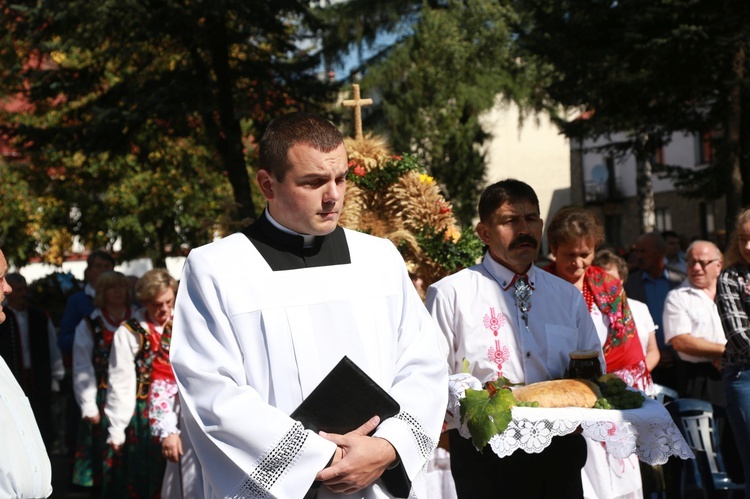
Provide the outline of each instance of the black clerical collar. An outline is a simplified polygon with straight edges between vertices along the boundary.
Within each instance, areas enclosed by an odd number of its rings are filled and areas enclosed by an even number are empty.
[[[305,248],[304,239],[302,235],[288,233],[274,226],[268,219],[265,210],[258,220],[242,231],[255,247],[274,271],[291,270],[312,267],[347,264],[352,263],[344,230],[338,226],[332,233],[324,236],[316,236],[314,243],[311,247]]]

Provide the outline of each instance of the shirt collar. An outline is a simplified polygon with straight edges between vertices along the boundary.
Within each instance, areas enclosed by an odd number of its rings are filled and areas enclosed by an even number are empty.
[[[499,263],[490,254],[487,250],[483,259],[483,265],[487,271],[491,274],[504,290],[507,290],[511,285],[516,275],[516,273]],[[536,266],[532,264],[526,273],[528,279],[528,283],[533,290],[535,286],[535,279],[537,270]]]
[[[655,282],[661,279],[669,280],[669,278],[668,269],[665,267],[662,273],[659,277],[655,279],[650,276],[647,272],[643,271],[642,272],[642,280],[646,281],[647,280],[654,282]]]
[[[281,231],[288,234],[293,235],[301,236],[304,241],[304,247],[307,248],[314,246],[316,236],[307,234],[302,234],[294,231],[282,225],[278,222],[271,216],[270,212],[267,208],[266,210],[264,210],[265,215],[270,223],[275,227]]]
[[[93,298],[96,296],[96,291],[94,287],[90,283],[86,283],[84,290],[85,294]]]

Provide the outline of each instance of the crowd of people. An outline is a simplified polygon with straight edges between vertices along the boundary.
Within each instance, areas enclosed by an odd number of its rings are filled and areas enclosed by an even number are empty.
[[[726,411],[728,423],[719,428],[727,445],[726,460],[741,482],[750,469],[750,209],[740,213],[725,256],[714,243],[695,239],[684,251],[677,233],[643,233],[628,256],[608,247],[600,221],[589,210],[573,207],[560,210],[548,224],[549,264],[537,267],[544,226],[534,188],[510,178],[486,187],[479,200],[477,234],[487,247],[482,261],[430,285],[422,301],[396,248],[388,241],[337,226],[345,196],[348,159],[341,134],[328,120],[307,113],[292,113],[273,120],[260,141],[257,181],[268,205],[257,221],[242,231],[190,252],[179,283],[164,269],[149,270],[132,285],[106,251],[89,255],[85,289],[70,297],[58,331],[37,304],[30,302],[23,276],[8,271],[0,251],[0,256],[0,391],[0,497],[46,497],[51,495],[49,450],[56,434],[49,410],[68,370],[71,400],[65,418],[71,482],[99,497],[239,497],[328,498],[350,493],[360,497],[431,497],[425,472],[442,435],[446,431],[455,497],[638,498],[651,492],[636,456],[614,460],[601,445],[576,432],[555,438],[539,453],[515,452],[503,458],[488,450],[478,450],[462,431],[457,395],[503,376],[516,385],[563,378],[572,351],[595,351],[604,370],[651,396],[661,384],[686,397],[703,399]],[[398,404],[396,412],[374,412],[368,421],[349,421],[340,433],[307,426],[290,416],[345,356]],[[347,392],[326,399],[328,416],[338,421],[347,414]]]

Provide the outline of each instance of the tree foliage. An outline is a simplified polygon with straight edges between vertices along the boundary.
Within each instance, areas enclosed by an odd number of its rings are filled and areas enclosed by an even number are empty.
[[[536,76],[531,65],[522,67],[516,62],[513,52],[511,27],[517,23],[509,2],[489,0],[450,0],[440,2],[376,2],[374,15],[382,20],[396,42],[386,50],[375,52],[367,63],[361,66],[363,92],[379,96],[378,106],[371,111],[367,123],[389,137],[395,151],[413,152],[421,158],[454,206],[456,215],[462,223],[469,224],[476,213],[476,202],[485,182],[486,158],[482,148],[492,135],[480,122],[480,115],[494,106],[498,95],[507,101],[516,101],[524,110],[530,106]],[[352,20],[343,22],[342,33],[361,37],[367,45],[375,43],[377,32],[362,29],[361,18],[371,12],[359,2],[349,2],[340,7],[351,13]]]
[[[725,192],[730,171],[739,172],[740,149],[748,148],[740,140],[741,133],[731,121],[741,115],[746,105],[742,97],[746,88],[744,52],[750,39],[750,7],[742,2],[697,0],[635,0],[613,1],[587,0],[515,0],[522,19],[518,29],[518,44],[525,59],[547,69],[545,94],[546,104],[553,108],[560,103],[566,110],[591,111],[585,119],[569,119],[564,115],[558,115],[560,125],[569,137],[601,137],[624,131],[628,136],[624,142],[613,144],[614,152],[633,152],[638,160],[645,162],[655,148],[667,142],[674,131],[698,132],[720,130],[721,139],[716,142],[719,160],[706,172],[718,178],[725,188],[706,190],[705,178],[699,188],[705,194]],[[744,160],[739,187],[750,182],[750,163]],[[750,191],[735,193],[733,204],[750,202]]]
[[[1,113],[0,120],[18,148],[24,151],[31,166],[26,181],[38,197],[57,202],[60,208],[44,215],[42,225],[66,230],[91,245],[113,247],[114,239],[122,239],[122,258],[141,256],[146,250],[159,261],[182,248],[210,241],[214,234],[256,216],[249,174],[254,156],[254,138],[274,116],[289,110],[305,108],[317,111],[333,97],[330,87],[316,78],[315,69],[319,59],[304,48],[300,26],[314,22],[305,3],[293,1],[190,1],[106,0],[101,2],[20,0],[12,3],[0,2],[6,34],[0,40],[0,55],[5,63],[0,71],[0,95],[23,97],[31,106],[27,113]],[[42,251],[53,241],[37,232]]]

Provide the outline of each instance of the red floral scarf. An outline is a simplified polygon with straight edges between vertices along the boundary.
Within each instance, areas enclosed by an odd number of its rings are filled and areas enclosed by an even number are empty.
[[[643,359],[643,352],[630,309],[628,305],[621,281],[611,276],[599,267],[590,266],[584,277],[584,286],[588,287],[594,302],[601,313],[609,319],[609,325],[607,338],[603,347],[603,351],[607,365],[607,371],[612,372],[636,364]],[[553,263],[544,269],[557,276],[555,264]]]

